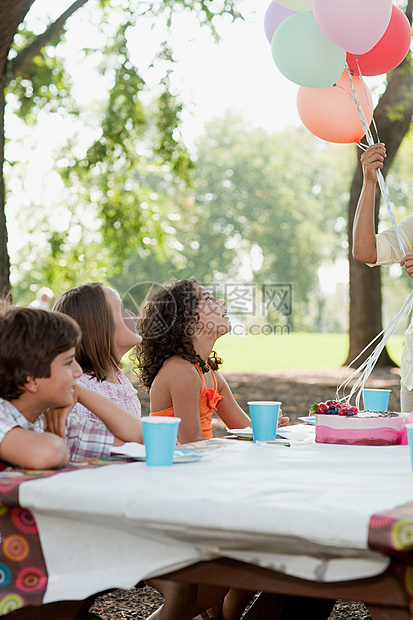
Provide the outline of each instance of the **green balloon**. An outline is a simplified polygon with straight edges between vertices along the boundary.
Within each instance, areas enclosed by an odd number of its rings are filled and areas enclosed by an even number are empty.
[[[346,51],[335,44],[323,33],[317,24],[311,12],[300,12],[287,17],[278,27],[273,36],[271,45],[274,62],[281,73],[291,81],[302,86],[313,88],[323,88],[335,84],[342,74],[346,60]]]

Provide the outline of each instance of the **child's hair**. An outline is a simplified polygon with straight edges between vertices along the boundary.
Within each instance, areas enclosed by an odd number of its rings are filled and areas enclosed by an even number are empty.
[[[149,390],[155,377],[166,360],[176,355],[194,364],[198,364],[204,374],[209,371],[208,365],[214,370],[218,369],[222,361],[213,350],[208,358],[208,364],[196,353],[192,340],[199,317],[197,309],[200,301],[197,288],[200,284],[195,278],[170,281],[157,288],[153,294],[146,303],[136,325],[143,341],[135,348],[139,375],[143,386]]]
[[[81,337],[81,330],[75,321],[65,315],[47,310],[24,307],[14,307],[4,300],[0,300],[0,397],[9,401],[17,398],[24,393],[24,386],[29,376],[38,378],[49,377],[51,372],[50,367],[55,357],[76,346]]]
[[[62,293],[54,304],[53,309],[68,315],[75,319],[82,329],[82,337],[77,347],[76,358],[84,373],[90,374],[100,381],[106,380],[110,371],[119,369],[121,360],[115,349],[113,340],[115,331],[115,326],[112,311],[109,305],[101,282],[94,282],[79,285]]]

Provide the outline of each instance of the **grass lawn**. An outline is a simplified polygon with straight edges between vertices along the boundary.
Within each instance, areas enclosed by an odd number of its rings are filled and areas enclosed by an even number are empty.
[[[301,333],[293,333],[289,334],[233,336],[228,334],[217,341],[215,349],[224,360],[223,371],[227,373],[234,372],[244,373],[255,372],[265,372],[300,369],[311,370],[319,370],[340,367],[346,359],[348,348],[348,334]],[[404,335],[393,335],[388,345],[388,351],[392,357],[399,365],[404,341]]]

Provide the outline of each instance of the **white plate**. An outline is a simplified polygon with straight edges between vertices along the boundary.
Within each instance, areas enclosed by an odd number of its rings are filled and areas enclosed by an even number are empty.
[[[238,438],[245,439],[252,439],[253,435],[252,433],[252,429],[253,428],[247,427],[243,429],[228,429],[227,427],[227,431],[231,434],[237,436]]]
[[[305,416],[301,417],[298,417],[298,419],[308,424],[315,425],[316,423],[316,417],[314,416]]]
[[[196,452],[191,450],[187,450],[181,449],[183,450],[175,450],[173,457],[173,463],[181,463],[194,462],[198,461],[202,459],[205,453]]]
[[[133,443],[127,443],[122,446],[112,448],[112,452],[120,456],[131,457],[138,461],[146,461],[145,447],[141,444]],[[174,449],[173,463],[195,462],[200,460],[206,453],[187,449]]]
[[[227,429],[229,433],[236,436],[240,439],[245,439],[252,440],[253,436],[252,429],[248,427],[247,427],[243,429]],[[282,434],[285,430],[281,429],[281,434],[277,433],[276,438],[279,439],[285,439]],[[286,431],[288,435],[288,431],[286,430]]]

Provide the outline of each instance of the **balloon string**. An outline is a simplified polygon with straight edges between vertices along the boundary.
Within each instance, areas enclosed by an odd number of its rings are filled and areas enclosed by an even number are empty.
[[[358,60],[360,56],[355,56],[355,60],[357,67],[359,76],[362,84],[363,84],[363,88],[367,105],[370,107],[370,104],[366,86],[365,85],[359,64]],[[372,115],[372,124],[374,128],[377,138],[377,142],[381,142],[380,141],[378,130],[373,114]]]
[[[340,399],[349,402],[352,397],[356,395],[356,406],[360,408],[360,398],[366,383],[389,339],[397,330],[411,309],[413,298],[413,292],[412,290],[407,299],[400,310],[388,326],[377,335],[349,365],[353,365],[382,335],[382,337],[372,352],[360,366],[357,370],[352,373],[349,377],[338,386],[336,394],[338,400],[340,391],[344,391],[354,379],[358,376],[351,389],[349,395]],[[377,169],[377,176],[379,187],[386,204],[388,213],[400,247],[403,257],[407,254],[407,247],[399,232],[390,203],[383,176],[381,170]],[[368,144],[373,145],[374,141],[362,107],[357,97],[350,69],[346,63],[345,68],[349,76],[351,95],[359,114]],[[359,66],[357,61],[360,78],[364,84]],[[378,133],[376,125],[373,121],[376,132],[378,139]],[[366,100],[369,105],[367,94],[365,89]],[[364,145],[359,145],[365,151]]]
[[[407,247],[399,232],[391,206],[384,180],[381,170],[378,168],[377,173],[378,184],[387,207],[387,211],[392,225],[395,232],[398,243],[403,256],[405,256],[408,252]],[[364,111],[357,97],[351,73],[347,63],[346,63],[345,68],[348,74],[349,78],[351,93],[354,102],[357,108],[362,124],[368,144],[370,145],[375,144],[365,116]],[[362,80],[361,71],[360,73],[361,78]]]
[[[413,298],[413,291],[411,291],[408,297],[397,314],[387,327],[380,332],[363,350],[353,361],[351,364],[353,364],[370,348],[372,344],[382,336],[384,336],[372,352],[360,366],[357,370],[352,373],[349,377],[338,386],[336,394],[338,400],[346,400],[348,403],[355,394],[356,396],[356,405],[359,409],[360,399],[366,382],[374,368],[380,355],[384,349],[391,336],[398,330],[404,319],[409,313],[411,309]],[[339,398],[340,391],[344,391],[357,375],[360,375],[352,387],[348,396]]]

